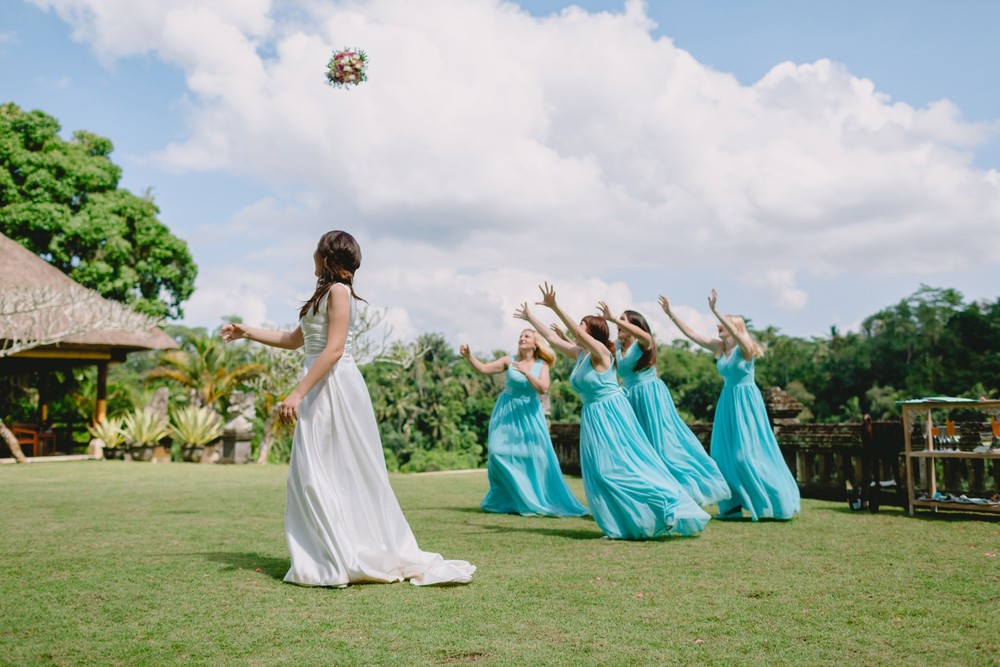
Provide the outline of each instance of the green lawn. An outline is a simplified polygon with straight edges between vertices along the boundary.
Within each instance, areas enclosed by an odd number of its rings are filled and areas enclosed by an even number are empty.
[[[0,665],[372,665],[1000,665],[1000,522],[994,516],[921,513],[913,519],[894,507],[875,514],[848,512],[846,504],[804,500],[802,516],[790,523],[711,522],[701,537],[632,543],[604,540],[592,520],[485,515],[477,507],[487,485],[484,473],[393,476],[393,484],[422,548],[474,562],[480,568],[471,586],[421,589],[408,584],[356,586],[341,590],[300,588],[281,582],[288,564],[283,532],[285,467],[85,462],[0,466],[0,558]],[[572,488],[583,498],[580,479],[571,479]]]

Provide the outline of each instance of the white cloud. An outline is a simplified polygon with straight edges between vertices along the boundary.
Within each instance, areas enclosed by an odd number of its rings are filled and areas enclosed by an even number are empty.
[[[807,305],[808,295],[802,290],[797,287],[794,273],[790,271],[774,269],[757,272],[748,272],[742,277],[746,284],[767,294],[780,308],[788,310],[801,310]]]
[[[238,314],[247,324],[256,325],[270,323],[268,316],[268,308],[265,299],[267,292],[266,278],[247,271],[235,273],[228,267],[203,267],[196,283],[196,291],[190,300],[184,304],[186,320],[200,323],[211,329],[221,325],[224,317]]]
[[[835,62],[780,63],[751,87],[701,64],[666,38],[654,38],[641,2],[627,1],[625,12],[592,14],[575,7],[541,19],[500,0],[456,0],[271,3],[266,0],[32,0],[59,13],[105,59],[150,52],[184,70],[189,135],[172,140],[158,156],[164,166],[183,171],[215,169],[244,174],[266,183],[284,198],[235,214],[227,230],[245,230],[243,249],[270,285],[260,296],[272,321],[295,299],[278,300],[278,285],[297,293],[309,286],[308,254],[318,234],[334,226],[356,231],[366,253],[358,289],[389,310],[398,332],[440,331],[484,349],[512,344],[519,326],[508,317],[515,303],[534,295],[534,283],[554,279],[575,312],[588,311],[599,297],[629,303],[629,287],[603,278],[617,271],[723,267],[782,308],[799,311],[811,302],[795,276],[834,280],[842,274],[918,274],[1000,259],[994,233],[1000,220],[1000,175],[972,167],[971,151],[997,135],[998,124],[971,123],[946,99],[918,108],[897,102]],[[323,84],[323,67],[333,48],[364,47],[370,55],[370,81],[353,90],[332,90]],[[218,287],[203,279],[189,314],[222,300]],[[942,228],[962,230],[962,243],[941,244]],[[714,323],[700,314],[698,326],[714,332]],[[267,225],[288,213],[279,233]],[[209,262],[239,264],[220,255]],[[261,248],[245,249],[255,237]]]

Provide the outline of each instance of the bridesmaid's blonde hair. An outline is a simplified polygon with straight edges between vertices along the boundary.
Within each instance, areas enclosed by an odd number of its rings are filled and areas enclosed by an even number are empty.
[[[520,333],[528,332],[532,333],[535,344],[535,348],[534,353],[536,358],[540,359],[550,367],[553,367],[556,359],[554,352],[545,338],[539,335],[534,329],[526,328]]]
[[[736,315],[726,315],[733,326],[740,334],[745,336],[750,340],[751,346],[751,358],[761,358],[764,354],[764,348],[749,332],[743,317]]]

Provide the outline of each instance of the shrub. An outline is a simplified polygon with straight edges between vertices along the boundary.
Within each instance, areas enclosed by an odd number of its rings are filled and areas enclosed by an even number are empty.
[[[148,409],[137,409],[123,416],[123,423],[122,430],[126,442],[130,445],[145,445],[157,443],[162,439],[170,434],[170,425],[167,417]]]
[[[114,417],[108,418],[106,417],[99,422],[93,425],[87,426],[88,430],[93,437],[102,441],[107,448],[118,448],[125,440],[125,435],[122,429],[124,420],[120,417]]]
[[[182,445],[204,446],[221,437],[223,430],[222,417],[209,406],[186,406],[178,409],[173,413],[170,426]]]

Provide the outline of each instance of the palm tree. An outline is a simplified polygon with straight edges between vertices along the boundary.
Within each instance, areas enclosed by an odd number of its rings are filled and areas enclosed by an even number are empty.
[[[147,379],[168,379],[186,388],[204,405],[219,409],[221,401],[240,385],[266,372],[266,367],[261,364],[246,361],[243,350],[235,347],[228,347],[218,338],[201,332],[188,334],[178,350],[167,350],[161,354],[159,366],[148,373]]]

